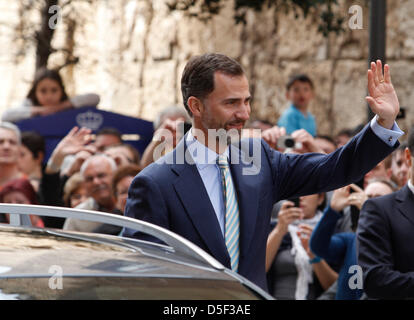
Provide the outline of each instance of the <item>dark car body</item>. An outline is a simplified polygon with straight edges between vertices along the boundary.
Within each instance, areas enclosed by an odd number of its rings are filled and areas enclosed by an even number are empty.
[[[166,299],[170,300],[207,299],[231,300],[272,299],[268,294],[244,278],[219,264],[216,260],[194,245],[167,230],[129,218],[91,211],[35,206],[11,205],[0,204],[0,212],[18,212],[61,216],[69,216],[108,223],[112,218],[119,226],[130,227],[132,223],[137,229],[159,237],[166,245],[115,236],[92,233],[84,233],[53,229],[43,229],[26,226],[16,226],[0,224],[0,299],[117,299],[135,300],[140,299]]]

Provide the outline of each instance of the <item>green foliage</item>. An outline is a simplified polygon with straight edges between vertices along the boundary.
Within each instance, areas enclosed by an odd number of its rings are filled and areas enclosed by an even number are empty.
[[[283,10],[287,14],[292,10],[296,19],[305,18],[312,12],[320,17],[318,31],[325,36],[332,32],[338,34],[344,30],[343,25],[345,18],[339,14],[334,12],[334,7],[339,5],[337,0],[231,0],[234,2],[235,14],[234,19],[236,24],[241,23],[246,24],[246,14],[250,9],[259,12],[265,10],[272,10],[276,11]],[[182,10],[188,12],[190,16],[195,16],[201,19],[207,19],[219,13],[224,1],[231,1],[229,0],[172,0],[168,3],[170,10]]]

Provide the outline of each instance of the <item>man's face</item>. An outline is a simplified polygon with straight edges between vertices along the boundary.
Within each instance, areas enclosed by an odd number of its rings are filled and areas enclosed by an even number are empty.
[[[224,74],[220,72],[216,72],[214,78],[215,84],[215,88],[202,102],[200,114],[197,116],[201,125],[199,129],[203,130],[206,135],[208,129],[223,129],[227,130],[234,129],[238,131],[240,136],[245,123],[249,118],[251,110],[250,105],[250,101],[251,97],[247,78],[243,75],[239,76],[232,76]]]
[[[19,149],[20,145],[18,141],[18,138],[14,131],[4,128],[0,128],[0,164],[16,164],[18,160],[19,156]]]
[[[321,148],[324,152],[328,154],[333,152],[336,150],[336,146],[331,142],[323,138],[316,137],[315,140],[315,142],[319,148]]]
[[[109,134],[102,134],[97,136],[95,141],[94,144],[98,151],[103,152],[106,147],[116,145],[121,143],[123,142],[119,140],[118,136],[113,135]]]
[[[397,183],[398,187],[402,187],[403,186],[407,183],[409,174],[409,166],[405,158],[404,152],[402,149],[401,151],[397,151],[395,155],[392,157],[391,168],[392,176],[393,180]]]
[[[311,86],[308,82],[296,81],[291,85],[287,93],[287,99],[291,101],[296,108],[301,109],[306,109],[308,106],[310,102],[313,97],[313,91]]]
[[[368,184],[364,191],[368,198],[372,198],[381,196],[392,193],[393,191],[389,186],[381,182],[377,181],[376,182],[372,182]]]
[[[89,163],[85,170],[83,174],[87,191],[89,195],[95,199],[99,204],[106,204],[107,200],[112,198],[111,182],[113,174],[111,164],[104,158],[96,158]]]
[[[313,195],[304,196],[300,197],[300,208],[302,208],[304,215],[304,219],[309,219],[313,217],[316,214],[318,206],[322,203],[324,199],[324,195],[322,194],[311,194]]]
[[[337,136],[335,140],[335,142],[338,148],[341,147],[347,143],[347,142],[352,138],[346,135],[347,134],[343,134],[338,136]]]

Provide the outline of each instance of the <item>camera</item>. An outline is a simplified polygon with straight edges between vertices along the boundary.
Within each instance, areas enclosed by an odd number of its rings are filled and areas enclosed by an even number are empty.
[[[296,143],[294,138],[293,137],[289,135],[286,135],[279,138],[278,139],[277,144],[277,148],[280,149],[292,149],[294,148]]]

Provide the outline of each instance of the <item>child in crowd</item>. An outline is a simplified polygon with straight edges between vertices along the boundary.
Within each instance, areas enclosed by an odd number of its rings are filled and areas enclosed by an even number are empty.
[[[37,116],[43,116],[52,114],[72,108],[77,108],[87,106],[96,106],[99,102],[100,99],[98,95],[94,94],[88,94],[80,95],[70,98],[66,94],[62,79],[57,71],[48,69],[40,69],[36,74],[31,88],[28,93],[26,98],[20,106],[8,109],[3,114],[2,121],[15,122]]]
[[[288,109],[285,110],[278,121],[278,126],[286,129],[287,134],[291,134],[294,130],[304,129],[309,132],[312,136],[316,136],[316,125],[314,116],[308,111],[309,104],[314,96],[314,88],[313,83],[307,75],[302,74],[291,77],[287,85],[287,90],[286,97],[291,103]]]

